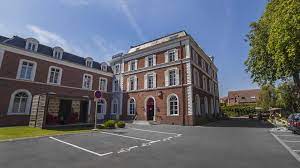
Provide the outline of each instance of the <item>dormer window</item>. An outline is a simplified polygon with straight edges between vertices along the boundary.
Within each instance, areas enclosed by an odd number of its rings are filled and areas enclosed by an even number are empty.
[[[89,57],[87,57],[86,60],[86,66],[92,68],[93,64],[93,59]]]
[[[107,65],[104,63],[102,63],[100,68],[101,68],[102,71],[107,71]]]
[[[26,40],[26,44],[25,49],[28,50],[36,52],[37,51],[39,42],[35,39],[33,38],[27,38]]]
[[[62,59],[63,51],[63,49],[59,47],[54,47],[53,50],[53,58],[58,59]]]

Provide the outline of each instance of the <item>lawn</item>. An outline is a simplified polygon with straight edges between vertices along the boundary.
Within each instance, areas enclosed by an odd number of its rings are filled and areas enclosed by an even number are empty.
[[[90,131],[90,128],[83,127],[77,128],[50,129],[46,129],[34,128],[26,126],[17,126],[13,127],[0,127],[0,141],[2,140],[15,139],[19,138],[36,137],[47,136],[54,135],[58,135],[70,133],[77,133]]]

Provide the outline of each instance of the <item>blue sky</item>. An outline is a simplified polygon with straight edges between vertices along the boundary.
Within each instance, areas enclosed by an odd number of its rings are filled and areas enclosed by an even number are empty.
[[[165,0],[71,0],[2,0],[0,8],[0,35],[10,36],[17,35],[24,37],[36,37],[41,43],[53,46],[61,46],[67,51],[83,56],[90,56],[99,61],[108,61],[111,55],[121,52],[126,52],[130,46],[144,42],[176,31],[185,30],[196,40],[206,53],[215,57],[215,62],[219,70],[218,72],[220,93],[221,96],[227,95],[228,90],[255,88],[258,86],[252,83],[250,77],[244,70],[245,68],[243,63],[247,57],[249,46],[244,40],[249,28],[250,22],[256,21],[261,15],[267,2],[266,0]]]

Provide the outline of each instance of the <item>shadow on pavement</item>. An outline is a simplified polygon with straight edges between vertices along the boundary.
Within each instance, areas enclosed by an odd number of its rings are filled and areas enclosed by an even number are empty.
[[[222,120],[215,122],[204,125],[206,127],[240,127],[257,128],[273,128],[274,126],[268,122],[266,121],[260,121],[256,119],[240,118],[231,118],[227,120]]]

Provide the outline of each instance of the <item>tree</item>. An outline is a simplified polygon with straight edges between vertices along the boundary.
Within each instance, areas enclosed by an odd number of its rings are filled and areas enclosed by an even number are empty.
[[[250,24],[251,29],[247,36],[246,36],[250,46],[248,58],[245,62],[246,67],[246,71],[250,73],[253,81],[261,85],[268,84],[272,84],[278,80],[286,80],[292,77],[296,86],[296,93],[297,91],[299,96],[300,89],[300,81],[299,77],[300,69],[300,0],[270,0],[267,5],[264,13],[258,21]]]
[[[295,85],[293,82],[289,81],[288,81],[280,84],[276,90],[276,106],[281,107],[291,112],[295,112],[300,111],[300,98],[298,97],[297,96],[295,90]]]
[[[264,109],[265,111],[270,109],[268,108],[270,108],[275,106],[276,98],[275,90],[273,86],[269,84],[263,86],[262,85],[261,90],[259,94],[259,98],[258,105]]]

